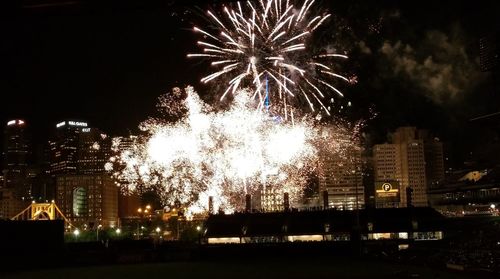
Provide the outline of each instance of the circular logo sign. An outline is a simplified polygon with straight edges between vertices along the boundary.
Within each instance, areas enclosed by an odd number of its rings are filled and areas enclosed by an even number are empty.
[[[389,183],[385,183],[382,185],[382,189],[387,192],[391,190],[392,189],[392,185]]]

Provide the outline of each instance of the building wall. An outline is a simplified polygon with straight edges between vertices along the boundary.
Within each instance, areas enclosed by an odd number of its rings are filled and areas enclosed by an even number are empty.
[[[119,209],[118,212],[119,218],[126,218],[137,217],[138,215],[137,211],[141,206],[141,200],[139,195],[137,194],[132,194],[126,195],[122,193],[118,193],[118,205]]]
[[[88,174],[105,172],[104,166],[111,156],[111,138],[109,137],[98,129],[94,128],[83,129],[79,136],[79,140],[77,154],[77,172],[81,174]]]
[[[67,218],[76,224],[86,224],[90,227],[94,227],[100,224],[104,226],[116,226],[118,221],[118,190],[115,184],[107,174],[89,174],[87,175],[60,175],[56,177],[56,187],[57,195],[56,202],[63,213]],[[77,203],[79,198],[82,203]],[[81,189],[78,191],[74,190]]]
[[[50,173],[56,175],[54,174],[71,173],[76,173],[77,168],[76,164],[78,144],[79,135],[81,131],[82,127],[74,127],[65,125],[57,128],[55,138],[49,142],[50,150]]]
[[[442,184],[445,178],[444,150],[443,143],[436,139],[432,139],[424,142],[424,149],[426,161],[426,165],[427,183],[429,189],[442,187]]]
[[[346,157],[341,157],[326,153],[322,154],[321,163],[320,187],[320,192],[327,191],[328,193],[328,201],[329,207],[351,210],[364,207],[364,192],[361,161],[361,151],[354,148],[354,147],[350,150],[346,151]]]
[[[399,145],[406,151],[402,151],[403,157],[402,163],[403,169],[402,189],[409,187],[413,188],[412,201],[413,206],[428,206],[426,172],[424,152],[424,145],[422,140],[411,140],[404,144]],[[407,199],[406,190],[401,190],[401,201],[402,205],[407,205]]]
[[[29,206],[30,201],[24,200],[18,197],[14,189],[5,188],[0,190],[0,219],[10,219],[16,215]]]
[[[374,172],[375,180],[377,181],[396,180],[401,181],[401,162],[400,148],[395,144],[381,144],[379,145],[375,145],[373,150],[374,152]]]

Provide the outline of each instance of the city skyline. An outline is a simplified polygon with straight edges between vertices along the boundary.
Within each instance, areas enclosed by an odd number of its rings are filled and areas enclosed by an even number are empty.
[[[202,278],[500,278],[500,19],[500,0],[419,1],[369,0],[152,0],[24,0],[0,4],[0,278],[177,277]]]
[[[398,6],[388,2],[378,7],[377,14],[372,17],[367,16],[363,2],[347,7],[338,4],[339,9],[325,26],[320,28],[306,45],[314,51],[348,59],[347,65],[335,65],[340,70],[326,73],[349,81],[350,85],[340,85],[339,89],[345,92],[345,97],[333,100],[331,113],[354,125],[359,121],[363,122],[360,141],[368,153],[372,147],[388,142],[386,137],[398,127],[412,126],[431,130],[439,142],[445,142],[448,149],[446,153],[441,146],[440,156],[452,161],[459,162],[459,167],[475,160],[480,164],[492,164],[491,155],[484,154],[488,148],[498,148],[498,133],[494,133],[495,123],[486,128],[479,122],[472,122],[483,119],[477,113],[489,113],[487,118],[495,118],[497,107],[494,102],[485,98],[474,98],[482,101],[468,104],[471,95],[490,89],[495,89],[495,78],[497,74],[497,64],[496,26],[486,18],[472,17],[468,20],[471,26],[466,26],[456,18],[469,6],[462,2],[452,8],[452,13],[434,24],[420,23],[424,29],[412,38],[402,33],[416,27],[408,25],[415,20],[415,11],[411,10],[412,4]],[[88,150],[77,147],[79,141],[84,141],[88,145],[94,141],[98,142],[99,133],[107,138],[107,134],[93,128],[102,128],[106,131],[107,121],[114,122],[107,129],[112,136],[122,135],[118,130],[128,129],[128,135],[140,134],[137,127],[142,120],[154,121],[155,113],[136,106],[128,112],[141,114],[141,120],[131,125],[124,116],[120,121],[116,121],[113,113],[102,114],[107,109],[111,112],[123,112],[125,107],[120,107],[119,102],[127,101],[130,96],[124,95],[117,96],[116,90],[106,95],[95,87],[93,91],[89,91],[73,99],[70,94],[41,106],[36,101],[24,102],[18,112],[25,110],[35,114],[40,109],[48,111],[43,117],[38,117],[40,121],[51,122],[48,128],[33,119],[33,126],[28,118],[18,118],[23,120],[8,120],[7,128],[12,121],[16,124],[21,121],[27,132],[24,136],[31,139],[32,152],[40,146],[48,144],[51,154],[56,150],[57,157],[50,156],[51,173],[71,171],[81,172],[84,167],[91,173],[96,170],[101,171],[110,154],[88,160],[83,157],[92,157],[92,147]],[[185,55],[195,48],[193,41],[193,26],[198,20],[192,15],[201,15],[197,5],[173,3],[153,14],[162,17],[168,9],[170,15],[161,19],[177,28],[167,28],[176,31],[169,36],[171,42],[178,40],[181,47],[166,51],[166,59],[178,58],[177,62],[172,61],[165,69],[166,73],[188,64],[192,69],[192,75],[180,77],[178,84],[187,80],[199,88],[201,98],[220,112],[225,105],[223,101],[220,105],[213,101],[221,95],[221,88],[216,84],[212,86],[200,84],[198,80],[206,68],[207,62],[187,62]],[[33,13],[25,12],[28,7],[24,7],[20,16],[29,20],[25,24],[40,20],[47,24],[48,32],[65,32],[69,30],[55,28],[51,25],[64,21],[65,15],[58,13],[65,12],[67,7],[42,9],[34,8]],[[77,5],[75,11],[80,17],[70,17],[69,26],[76,27],[95,16],[101,19],[104,27],[109,27],[102,16],[107,12],[94,14],[87,7]],[[125,9],[110,15],[123,19],[133,16],[144,16],[153,13],[150,6],[144,6],[144,10]],[[65,134],[62,141],[58,142],[62,131],[80,130],[80,124],[85,127],[80,135],[69,136]],[[82,39],[79,35],[89,31],[81,27],[74,32],[65,33],[77,42]],[[314,8],[311,13],[322,13],[321,9],[330,12],[336,7],[335,3]],[[322,181],[322,188],[335,192],[335,181],[342,181],[334,179],[328,182]],[[56,81],[70,81],[62,87],[73,86],[72,78],[62,79],[52,77],[44,80],[52,84]],[[423,178],[418,183],[416,196],[424,195],[422,189],[429,188]],[[266,108],[279,105],[276,94],[270,99],[266,99]],[[164,82],[171,82],[177,75],[182,76],[182,71],[176,71],[167,75]],[[17,96],[9,95],[5,103],[11,103],[13,107],[18,107]],[[362,20],[346,16],[345,12],[349,10],[364,16]],[[161,127],[161,123],[144,122],[153,132]],[[57,115],[66,114],[69,109],[72,114],[87,116],[78,118],[66,117],[62,118]],[[127,63],[142,53],[138,52],[129,55],[120,62]],[[349,178],[350,173],[346,170],[335,174],[342,176],[348,181],[354,177]],[[217,47],[202,41],[201,45],[216,48],[208,50],[217,53]],[[326,82],[318,79],[319,83],[324,83],[342,96],[341,92]],[[309,100],[314,94],[308,97],[299,85],[296,89],[301,89],[312,109],[313,105]],[[491,23],[493,27],[485,33],[481,27]],[[167,111],[174,109],[177,104],[167,102]],[[61,52],[62,56],[83,58],[67,52]],[[485,131],[492,135],[484,138],[475,136]],[[59,55],[54,55],[56,64],[64,63]],[[326,108],[320,100],[323,111],[330,115],[330,106]],[[36,57],[40,59],[49,59],[48,52]],[[289,90],[275,78],[279,89]],[[95,124],[87,128],[87,119],[93,119]],[[302,9],[307,13],[310,6],[306,1]],[[300,44],[289,49],[295,51],[305,46]],[[256,61],[251,53],[243,59]],[[318,88],[306,78],[307,82],[322,95]],[[36,94],[23,96],[36,99],[41,97]],[[337,119],[324,121],[326,125],[335,123]],[[402,179],[398,178],[405,188],[410,185]],[[38,65],[31,64],[25,70],[30,71]],[[470,110],[460,111],[466,102]],[[319,67],[331,69],[323,64],[314,62]],[[330,16],[319,16],[321,23]],[[292,61],[300,63],[298,56],[293,56]],[[210,158],[214,154],[214,150],[204,155]],[[125,73],[122,68],[110,73]],[[312,117],[317,113],[313,111],[305,113]],[[45,41],[50,45],[58,41],[53,37],[54,41]],[[287,119],[287,110],[285,102],[284,118]],[[94,134],[85,140],[83,134]],[[398,28],[393,26],[395,22],[402,23]],[[301,34],[283,43],[300,38]],[[162,150],[172,147],[176,150],[176,146],[164,146]],[[283,76],[291,85],[296,83]],[[422,148],[417,154],[423,158]],[[215,25],[220,20],[213,16]],[[201,30],[205,36],[214,36]],[[118,38],[111,36],[108,40],[112,41]],[[87,82],[81,82],[81,86],[88,86]],[[154,32],[161,30],[157,25],[158,29],[149,29]],[[24,35],[33,36],[28,30]],[[220,7],[221,3],[216,3],[213,7]],[[382,62],[390,67],[381,67]],[[139,80],[141,71],[136,71]],[[102,51],[98,46],[95,53]],[[154,99],[162,98],[159,93]],[[475,144],[480,150],[473,150]],[[229,32],[223,24],[219,22],[221,26]],[[361,62],[366,67],[358,67]],[[16,77],[8,82],[16,82]],[[357,184],[362,179],[355,178]],[[293,125],[293,116],[293,112],[290,116]],[[23,49],[29,51],[30,45]],[[485,141],[492,146],[483,145]],[[94,43],[84,39],[85,43]],[[438,170],[444,172],[444,166]],[[143,39],[152,37],[148,34]],[[49,69],[54,69],[49,62]],[[479,5],[477,9],[485,9]],[[147,26],[135,25],[139,28]],[[472,126],[476,130],[468,130]],[[8,19],[16,20],[15,16]],[[327,176],[334,172],[328,171]],[[363,25],[367,30],[361,30]],[[229,38],[235,44],[235,39]],[[99,61],[93,61],[102,66]],[[366,75],[371,70],[372,75]],[[67,41],[62,37],[61,42]],[[290,52],[285,48],[284,53]],[[55,72],[61,73],[59,68]],[[455,155],[449,158],[448,154]],[[380,87],[381,80],[384,85]]]

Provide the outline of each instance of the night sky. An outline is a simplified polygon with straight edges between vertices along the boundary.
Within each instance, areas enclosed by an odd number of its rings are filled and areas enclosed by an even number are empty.
[[[198,91],[208,91],[198,83],[205,72],[206,64],[187,59],[186,54],[197,49],[195,43],[198,38],[191,30],[193,24],[204,24],[199,11],[226,1],[154,1],[149,4],[141,4],[137,1],[99,1],[31,1],[18,6],[4,6],[0,22],[0,91],[2,96],[0,118],[1,123],[13,118],[27,119],[35,142],[43,142],[58,121],[68,118],[86,120],[93,126],[117,136],[137,132],[137,125],[151,115],[158,96],[176,86],[194,85]],[[367,119],[375,111],[378,116],[368,121],[366,131],[370,142],[383,142],[387,132],[401,125],[415,125],[422,128],[428,128],[443,139],[460,143],[473,141],[468,130],[477,125],[468,120],[473,117],[500,111],[499,73],[484,73],[479,70],[479,38],[499,34],[499,1],[420,1],[323,1],[315,5],[333,12],[332,20],[315,37],[322,44],[349,53],[350,59],[340,72],[358,76],[358,84],[343,88],[347,98],[354,103],[348,117],[354,119]]]

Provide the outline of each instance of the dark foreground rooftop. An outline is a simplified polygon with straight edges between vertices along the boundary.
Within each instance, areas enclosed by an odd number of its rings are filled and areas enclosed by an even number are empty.
[[[350,233],[358,228],[361,233],[372,233],[418,231],[435,231],[442,230],[445,218],[432,208],[418,207],[414,208],[400,208],[366,209],[355,211],[323,210],[298,211],[267,213],[238,213],[230,215],[212,215],[207,220],[205,237],[250,236],[266,236],[286,234],[291,235],[320,234],[331,232],[339,232]]]

